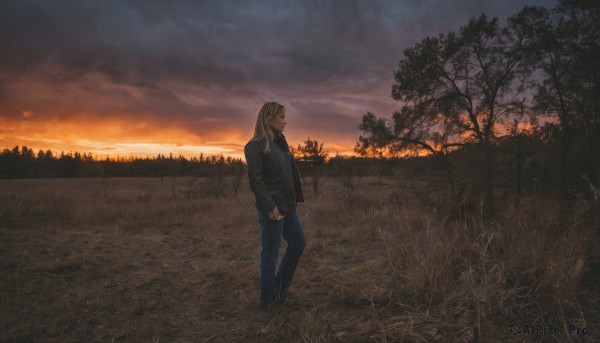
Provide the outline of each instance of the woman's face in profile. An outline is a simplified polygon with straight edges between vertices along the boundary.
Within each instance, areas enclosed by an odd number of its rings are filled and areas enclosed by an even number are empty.
[[[284,128],[286,124],[285,117],[285,113],[281,113],[276,115],[271,119],[270,124],[271,127],[274,131],[279,132],[283,132]]]

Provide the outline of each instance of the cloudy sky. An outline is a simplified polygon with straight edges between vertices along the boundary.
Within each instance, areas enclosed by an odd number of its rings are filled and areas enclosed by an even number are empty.
[[[357,127],[366,111],[389,117],[399,107],[390,96],[393,75],[404,50],[429,35],[456,30],[470,19],[483,13],[504,20],[526,5],[555,6],[556,0],[408,0],[266,1],[52,0],[2,0],[0,4],[0,149],[24,145],[36,149],[92,152],[100,156],[145,156],[171,152],[185,156],[220,153],[241,157],[245,142],[251,137],[258,110],[264,101],[276,100],[287,107],[286,137],[294,146],[308,137],[324,142],[331,155],[350,154],[360,132]]]

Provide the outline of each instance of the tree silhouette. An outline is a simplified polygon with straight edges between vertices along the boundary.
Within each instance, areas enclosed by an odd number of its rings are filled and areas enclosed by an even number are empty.
[[[33,150],[25,146],[20,148],[17,146],[12,149],[4,149],[0,154],[0,178],[62,177],[135,176],[180,176],[184,175],[199,176],[209,176],[217,168],[222,175],[240,175],[240,166],[244,165],[243,161],[239,158],[219,156],[212,156],[201,161],[196,158],[187,159],[180,155],[175,159],[171,154],[168,158],[161,154],[153,158],[141,158],[133,157],[127,158],[119,157],[111,159],[107,156],[101,160],[93,158],[92,154],[76,152],[62,152],[56,157],[51,150],[40,150],[35,155]]]
[[[303,143],[305,145],[298,145],[297,149],[292,149],[294,154],[301,163],[307,166],[312,180],[312,188],[315,194],[318,193],[320,173],[321,166],[324,164],[328,155],[328,151],[323,151],[323,143],[320,143],[316,140],[311,140],[309,136]]]
[[[426,152],[443,157],[449,152],[466,144],[473,144],[480,153],[481,181],[484,192],[485,215],[489,218],[494,218],[493,191],[492,146],[497,143],[499,134],[496,125],[510,115],[521,114],[522,100],[517,98],[520,89],[515,86],[521,71],[522,54],[519,33],[499,26],[496,18],[490,20],[483,15],[477,19],[473,19],[457,33],[441,34],[437,37],[428,37],[405,51],[394,78],[395,82],[392,88],[392,97],[404,104],[401,110],[394,113],[391,122],[377,117],[371,113],[365,114],[359,127],[363,132],[356,146],[356,152],[363,153],[387,149],[392,152],[413,153]]]
[[[519,27],[524,34],[523,44],[526,49],[528,61],[531,67],[541,72],[542,78],[531,84],[536,93],[534,97],[534,112],[546,115],[551,115],[557,119],[557,136],[560,146],[559,150],[560,176],[559,180],[562,214],[566,211],[565,201],[569,183],[576,179],[571,167],[576,164],[573,152],[577,150],[585,150],[585,169],[578,172],[595,175],[595,157],[600,153],[597,149],[597,136],[600,129],[600,50],[600,5],[593,1],[570,0],[562,2],[551,10],[537,7],[527,7],[509,19],[510,26]],[[573,143],[584,136],[585,145],[574,149]]]

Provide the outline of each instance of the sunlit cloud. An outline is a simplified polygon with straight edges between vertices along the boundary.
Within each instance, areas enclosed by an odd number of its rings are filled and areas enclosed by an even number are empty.
[[[9,148],[16,146],[26,146],[35,150],[46,150],[70,152],[91,153],[96,156],[122,157],[126,156],[147,157],[172,154],[176,156],[181,155],[187,158],[202,154],[207,155],[221,154],[233,157],[242,157],[246,137],[235,131],[221,131],[218,137],[209,136],[208,138],[185,127],[167,126],[157,127],[152,124],[110,120],[96,121],[93,126],[79,120],[73,120],[66,122],[57,121],[45,122],[37,121],[13,122],[9,124],[0,118],[0,126],[4,129],[0,136],[0,147]]]
[[[34,112],[30,111],[25,111],[25,110],[21,112],[23,118],[27,119],[31,118],[35,115]]]

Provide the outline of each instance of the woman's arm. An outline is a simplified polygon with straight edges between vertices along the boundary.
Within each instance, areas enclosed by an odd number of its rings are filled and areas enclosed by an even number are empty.
[[[248,169],[249,181],[250,187],[254,194],[256,199],[256,205],[261,212],[265,213],[269,213],[269,217],[271,217],[270,212],[277,208],[277,206],[265,184],[264,179],[264,156],[261,147],[260,141],[252,141],[247,144],[244,150]]]

